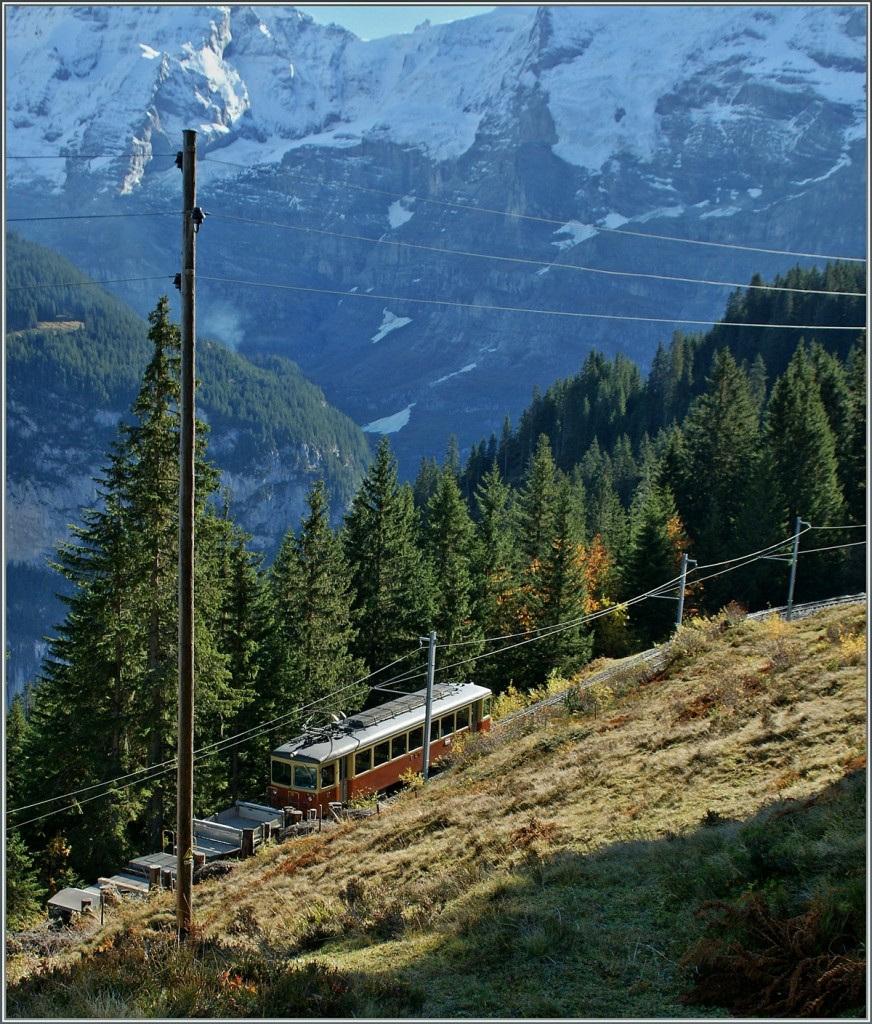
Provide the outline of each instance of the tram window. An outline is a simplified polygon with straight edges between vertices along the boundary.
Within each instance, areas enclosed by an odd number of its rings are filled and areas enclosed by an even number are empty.
[[[440,736],[444,737],[453,733],[454,731],[454,721],[455,717],[453,713],[442,717],[440,724]]]
[[[291,783],[291,766],[289,762],[278,760],[273,760],[272,765],[272,779],[273,783],[284,786],[289,786]]]
[[[417,727],[409,732],[409,749],[410,751],[424,747],[423,746],[423,727]]]
[[[431,742],[439,738],[439,720],[434,718],[431,722],[430,734],[430,738]]]
[[[468,706],[458,710],[456,714],[456,730],[459,731],[464,728],[468,728],[470,723],[470,707]]]
[[[354,774],[359,775],[372,769],[372,747],[355,753],[354,770]]]
[[[374,748],[374,767],[385,763],[390,759],[389,748],[390,745],[388,741],[378,744]]]
[[[314,766],[308,765],[294,765],[294,789],[316,789],[317,785],[317,770]]]
[[[321,767],[321,788],[329,788],[335,786],[336,772],[336,762],[332,762]]]
[[[490,716],[491,712],[491,697],[487,697],[483,699],[483,704],[482,717],[486,717]]]
[[[408,748],[407,743],[407,734],[404,733],[391,739],[391,758],[394,759],[405,754],[406,754]]]

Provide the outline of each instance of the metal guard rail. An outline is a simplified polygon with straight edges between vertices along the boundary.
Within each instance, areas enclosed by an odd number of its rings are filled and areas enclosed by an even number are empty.
[[[494,722],[494,728],[501,727],[526,716],[563,703],[570,689],[575,690],[586,689],[598,683],[606,682],[615,675],[643,664],[649,664],[656,669],[662,667],[669,655],[671,640],[661,647],[652,648],[625,659],[592,676],[576,686],[546,698]],[[866,603],[866,592],[854,595],[848,595],[816,602],[812,602],[792,606],[792,618],[804,618],[828,608],[857,603]],[[774,614],[783,615],[787,612],[787,605],[747,614],[745,618],[753,620],[760,620]]]

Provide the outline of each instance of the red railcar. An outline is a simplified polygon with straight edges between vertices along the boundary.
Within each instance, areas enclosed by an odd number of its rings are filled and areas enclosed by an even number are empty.
[[[313,809],[320,815],[328,814],[328,804],[335,802],[346,803],[354,798],[384,790],[397,783],[408,769],[418,773],[422,769],[426,707],[426,690],[421,690],[351,716],[340,723],[299,736],[272,751],[269,799],[273,807],[289,806],[305,811]],[[429,744],[429,762],[431,766],[464,732],[489,731],[491,723],[490,712],[491,690],[471,683],[435,685],[433,690]]]

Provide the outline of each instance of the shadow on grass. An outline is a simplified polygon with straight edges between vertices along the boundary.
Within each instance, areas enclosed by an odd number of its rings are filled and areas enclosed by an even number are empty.
[[[865,983],[865,769],[857,769],[804,802],[778,802],[744,821],[725,821],[712,812],[693,830],[653,841],[628,833],[609,847],[585,855],[564,848],[560,823],[533,818],[512,834],[504,862],[475,860],[483,845],[473,835],[459,857],[454,890],[438,900],[438,884],[423,892],[350,882],[340,892],[332,914],[312,920],[287,948],[265,947],[247,954],[218,940],[176,947],[171,935],[120,935],[72,965],[36,973],[6,990],[8,1017],[263,1017],[332,1019],[429,1017],[612,1018],[750,1016],[864,1016]],[[350,946],[373,948],[384,965],[370,972],[332,966]]]
[[[442,994],[425,1002],[425,1012],[441,1016],[577,1017],[724,1016],[731,1014],[763,1017],[865,1015],[866,771],[861,768],[803,802],[779,801],[744,821],[724,821],[710,811],[696,829],[660,840],[628,838],[587,856],[549,847],[542,828],[531,827],[512,870],[495,877],[482,896],[448,909],[437,926],[444,939],[414,966],[414,976]]]

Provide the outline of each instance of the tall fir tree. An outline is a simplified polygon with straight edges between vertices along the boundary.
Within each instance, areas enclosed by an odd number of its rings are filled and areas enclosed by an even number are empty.
[[[43,677],[34,693],[32,754],[44,766],[34,783],[39,792],[54,795],[123,778],[129,783],[102,797],[98,815],[55,815],[44,832],[56,829],[54,849],[70,848],[71,864],[79,870],[98,871],[121,864],[130,852],[161,848],[163,823],[174,820],[174,775],[170,769],[176,750],[176,699],[178,672],[178,403],[179,331],[169,320],[169,302],[164,296],[149,317],[153,353],[133,408],[134,423],[122,426],[103,479],[99,480],[99,507],[83,511],[83,523],[58,553],[56,567],[72,584],[67,617],[49,647]],[[208,549],[211,511],[207,501],[217,485],[217,474],[206,462],[204,433],[199,429],[196,465],[196,525],[199,544],[195,582],[195,648],[199,720],[221,706],[232,707],[234,702],[224,658],[216,644],[209,619],[215,598]],[[215,736],[200,730],[194,742],[209,743]]]
[[[266,715],[270,687],[269,680],[263,677],[268,638],[272,635],[273,623],[264,578],[260,570],[263,556],[248,549],[250,538],[229,518],[229,498],[225,497],[224,512],[221,523],[216,523],[218,536],[215,554],[216,579],[220,582],[215,631],[220,648],[227,657],[227,668],[233,683],[234,706],[221,716],[219,728],[222,740],[221,753],[212,759],[215,783],[226,800],[231,802],[264,793],[268,784],[269,734],[262,735],[257,727]],[[201,767],[198,779],[205,773]]]
[[[410,653],[432,621],[432,584],[420,546],[420,518],[414,504],[411,487],[399,485],[396,466],[387,437],[382,437],[374,462],[356,494],[344,522],[343,544],[351,575],[355,624],[359,631],[353,651],[374,672]]]
[[[683,464],[673,485],[682,519],[694,542],[694,552],[705,563],[721,562],[741,555],[737,526],[748,499],[748,488],[756,469],[760,446],[759,419],[747,378],[728,349],[723,349],[715,356],[705,392],[693,401],[683,424]],[[712,582],[707,598],[716,603],[725,603],[731,596],[732,578],[726,577]]]
[[[867,382],[868,369],[866,355],[866,338],[865,331],[850,352],[847,363],[847,378],[852,405],[851,428],[843,483],[845,494],[848,520],[853,524],[862,524],[866,522],[867,464]]]
[[[534,560],[547,556],[553,535],[558,495],[557,471],[548,437],[542,433],[538,439],[535,451],[529,462],[522,487],[513,506],[516,537],[515,545],[522,565],[527,566]]]
[[[590,657],[592,642],[590,630],[582,621],[589,609],[586,568],[586,555],[572,507],[572,487],[564,476],[557,485],[550,541],[547,552],[527,565],[523,599],[527,609],[525,617],[531,630],[539,632],[541,639],[520,649],[525,665],[526,686],[541,684],[552,670],[565,674],[582,666]]]
[[[669,486],[655,484],[639,495],[632,513],[632,529],[629,553],[624,568],[624,598],[628,599],[655,590],[678,577],[682,551],[689,545]],[[640,646],[647,646],[668,636],[674,628],[677,606],[671,601],[656,597],[650,597],[633,607],[630,617],[631,625]],[[670,597],[677,594],[677,583],[667,593]]]
[[[503,480],[499,467],[496,462],[486,473],[475,495],[476,510],[475,541],[472,566],[476,590],[474,613],[481,634],[486,637],[495,637],[507,633],[503,612],[514,586],[512,568],[516,561],[513,547],[514,535],[512,531],[510,506],[511,490]],[[481,684],[498,691],[504,687],[505,671],[499,657],[485,657],[476,663],[476,678]]]
[[[365,674],[364,662],[352,653],[359,632],[353,622],[350,576],[341,541],[329,526],[329,509],[323,480],[315,483],[307,496],[308,511],[297,536],[290,530],[285,536],[270,573],[274,629],[270,677],[276,703],[272,711],[277,716],[287,716],[295,708],[305,708],[294,720],[299,726],[314,715],[321,718],[334,711],[355,711],[361,706],[367,691],[360,681]]]
[[[474,530],[467,506],[462,497],[454,470],[450,462],[443,468],[435,491],[428,504],[424,542],[434,582],[434,604],[432,624],[440,645],[464,645],[452,653],[462,655],[456,660],[466,662],[482,650],[482,633],[480,624],[473,615],[474,585],[472,571],[474,547]],[[461,664],[452,672],[452,678],[465,679],[472,673],[472,665]]]
[[[844,500],[839,478],[835,439],[821,396],[819,382],[804,345],[800,343],[785,372],[776,381],[767,407],[766,424],[766,443],[772,455],[774,479],[780,517],[785,534],[792,534],[796,515],[818,528],[843,526]],[[825,593],[835,585],[844,562],[844,555],[838,551],[803,558],[802,570],[797,574],[797,601],[810,594]]]

